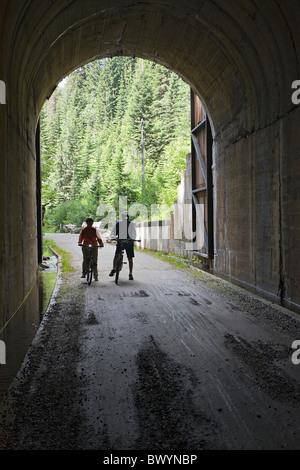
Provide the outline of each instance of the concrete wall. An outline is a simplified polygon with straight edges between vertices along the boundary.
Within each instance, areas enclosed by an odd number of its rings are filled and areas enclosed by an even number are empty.
[[[299,187],[294,178],[299,178],[299,141],[296,137],[296,123],[299,119],[299,110],[295,110],[274,123],[229,146],[223,152],[218,145],[215,150],[215,165],[218,170],[214,172],[215,182],[215,241],[216,253],[214,265],[217,273],[224,274],[231,280],[238,281],[246,287],[254,288],[260,293],[270,297],[277,301],[281,299],[285,305],[295,309],[299,303],[299,270],[296,266],[300,250],[299,226],[296,221],[299,213]],[[291,139],[287,143],[288,135]]]
[[[155,251],[159,251],[167,253],[171,252],[170,251],[170,238],[171,220],[164,220],[162,221],[142,222],[136,224],[136,230],[137,236],[136,238],[141,240],[141,242],[138,246],[144,249],[149,249]]]
[[[132,0],[65,0],[54,2],[50,0],[2,0],[0,4],[0,79],[6,83],[6,104],[0,104],[1,170],[0,174],[1,194],[0,216],[1,220],[0,326],[25,299],[36,278],[37,257],[35,176],[36,172],[35,147],[35,130],[42,105],[59,81],[76,67],[96,58],[120,55],[133,55],[156,61],[176,72],[187,81],[201,98],[212,122],[214,143],[215,272],[282,299],[285,305],[300,305],[300,268],[298,263],[300,250],[299,183],[299,142],[300,108],[291,101],[291,83],[300,78],[300,3],[294,0],[253,2],[249,0],[174,0],[139,2]]]

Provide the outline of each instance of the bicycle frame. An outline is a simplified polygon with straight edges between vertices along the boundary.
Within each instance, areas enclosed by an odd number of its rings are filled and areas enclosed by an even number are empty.
[[[128,239],[130,240],[125,239],[123,240],[122,239],[118,240],[119,243],[121,248],[119,253],[116,256],[116,260],[115,271],[116,269],[115,276],[115,284],[117,284],[118,286],[119,280],[119,274],[123,267],[124,266],[122,265],[127,263],[123,261],[125,247],[128,242],[139,242],[142,240],[134,240]]]
[[[89,285],[91,284],[94,267],[94,262],[92,254],[92,246],[90,245],[87,247],[89,248],[88,253],[88,263],[87,278],[87,282]]]
[[[115,283],[118,284],[119,276],[119,274],[122,269],[124,262],[123,260],[124,256],[125,242],[127,241],[121,240],[119,242],[121,246],[121,250],[116,256],[116,268],[115,279]]]
[[[99,245],[95,247],[96,246],[89,245],[79,244],[79,246],[86,246],[88,247],[87,268],[86,277],[88,285],[92,284],[91,283],[94,269],[94,260],[92,254],[92,249],[95,248],[102,248]]]

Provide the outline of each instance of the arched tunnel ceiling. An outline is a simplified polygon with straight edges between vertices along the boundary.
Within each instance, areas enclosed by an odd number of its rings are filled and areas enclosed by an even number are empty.
[[[79,66],[97,58],[119,55],[133,55],[155,61],[172,69],[188,82],[201,97],[210,115],[216,132],[238,120],[240,128],[246,129],[263,127],[278,116],[288,112],[292,106],[290,98],[290,83],[297,78],[298,70],[291,70],[291,63],[297,64],[297,48],[299,44],[299,29],[297,23],[299,16],[300,4],[295,0],[262,0],[258,1],[240,0],[160,0],[143,1],[115,0],[63,0],[56,2],[49,0],[2,0],[0,8],[2,21],[1,31],[11,45],[2,55],[1,67],[12,75],[6,77],[6,82],[14,85],[9,96],[12,116],[17,112],[28,118],[28,110],[36,120],[45,99],[50,96],[55,85],[66,75]],[[9,80],[13,76],[19,80]]]

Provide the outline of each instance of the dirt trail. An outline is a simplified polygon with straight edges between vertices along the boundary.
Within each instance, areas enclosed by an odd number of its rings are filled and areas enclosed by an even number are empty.
[[[99,252],[99,281],[88,286],[80,277],[81,253],[77,245],[77,235],[52,234],[52,238],[64,249],[72,253],[75,272],[64,276],[56,301],[48,311],[22,368],[1,407],[0,449],[59,449],[146,450],[257,449],[300,449],[300,410],[299,399],[300,367],[292,363],[292,342],[300,337],[300,321],[297,315],[259,299],[215,277],[188,269],[175,268],[142,252],[137,252],[134,265],[134,281],[128,281],[128,266],[121,273],[119,287],[108,275],[111,267],[114,248],[108,244]]]

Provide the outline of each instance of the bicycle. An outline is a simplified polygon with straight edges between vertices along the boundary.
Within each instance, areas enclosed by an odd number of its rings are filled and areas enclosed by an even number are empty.
[[[119,278],[119,274],[123,267],[123,264],[127,264],[127,262],[123,260],[124,256],[124,252],[126,244],[128,244],[130,242],[140,242],[141,240],[121,239],[119,240],[120,246],[120,250],[117,254],[116,256],[115,273],[115,284],[119,285],[118,284]]]
[[[79,246],[86,246],[88,247],[87,266],[86,277],[88,285],[92,284],[91,283],[94,270],[94,265],[95,267],[94,260],[92,254],[92,248],[102,248],[102,247],[98,245],[96,246],[89,245],[79,244]]]

